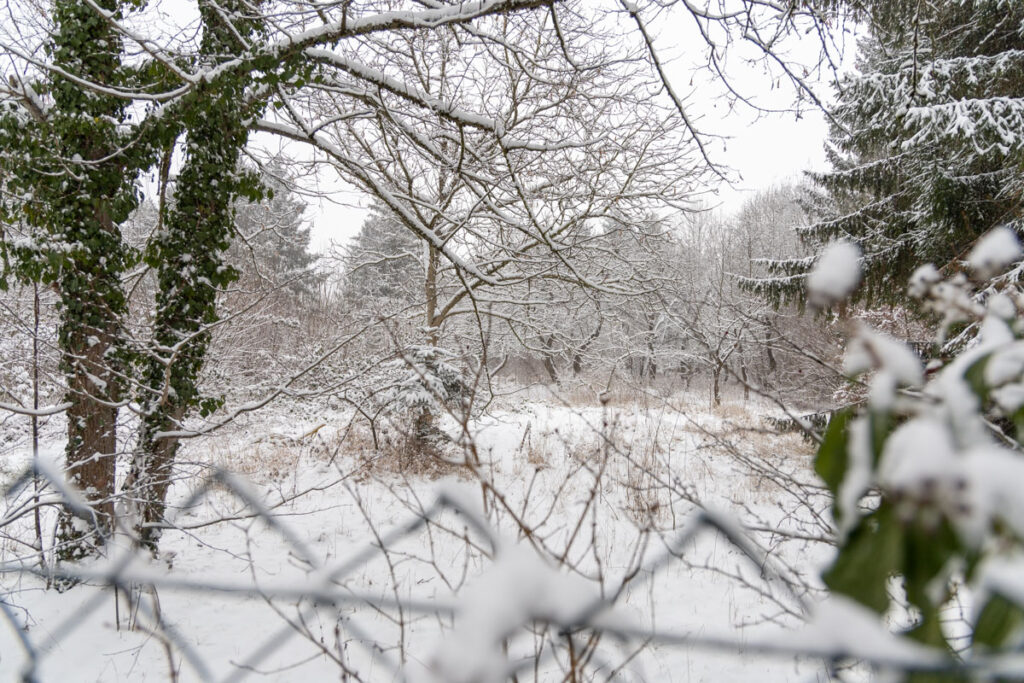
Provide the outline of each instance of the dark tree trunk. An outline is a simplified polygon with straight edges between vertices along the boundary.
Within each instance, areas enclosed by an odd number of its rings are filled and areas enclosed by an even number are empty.
[[[648,354],[645,360],[646,368],[646,375],[649,380],[653,382],[656,378],[657,372],[657,366],[654,347],[652,342],[648,342]]]
[[[768,371],[773,374],[777,369],[777,361],[775,357],[769,340],[766,336],[765,343],[765,348],[768,367]]]
[[[165,518],[166,508],[166,497],[180,440],[174,437],[159,435],[155,423],[147,422],[144,427],[140,449],[135,456],[122,490],[135,502],[135,513],[134,528],[141,544],[155,552]],[[186,410],[183,406],[176,406],[164,413],[164,420],[160,425],[161,430],[168,431],[179,429]]]
[[[439,335],[437,315],[438,303],[438,288],[437,283],[439,260],[439,251],[432,246],[428,245],[426,270],[424,282],[425,308],[424,322],[428,330],[428,345],[437,347],[439,340]]]
[[[582,369],[583,361],[583,355],[590,346],[600,335],[603,323],[603,318],[599,318],[598,323],[595,329],[589,336],[585,342],[579,346],[573,356],[572,363],[573,376],[578,376]],[[599,307],[598,309],[598,315],[602,315]]]
[[[723,365],[720,363],[716,363],[712,370],[713,379],[712,390],[712,397],[714,406],[721,406],[720,379]]]
[[[554,360],[554,339],[553,334],[540,338],[545,350],[542,354],[542,364],[548,375],[552,383],[558,383],[559,379],[557,369]]]
[[[117,399],[114,390],[116,378],[109,368],[107,354],[111,348],[113,335],[109,332],[86,328],[74,331],[66,338],[65,359],[69,384],[68,435],[66,457],[68,482],[79,491],[92,508],[92,520],[77,520],[69,508],[63,508],[58,518],[56,555],[59,561],[75,561],[94,554],[113,530],[114,518],[113,497],[115,490],[116,432],[117,408],[110,404]]]

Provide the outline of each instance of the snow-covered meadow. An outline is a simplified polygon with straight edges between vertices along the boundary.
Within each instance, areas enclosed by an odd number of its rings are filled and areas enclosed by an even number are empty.
[[[511,666],[521,680],[561,680],[571,668],[591,679],[691,681],[751,680],[784,681],[825,671],[820,663],[791,655],[791,630],[801,626],[802,601],[815,602],[816,573],[830,554],[813,496],[800,501],[795,494],[814,486],[809,447],[799,436],[767,433],[760,410],[729,403],[712,413],[694,396],[678,395],[670,399],[571,405],[551,398],[510,399],[469,425],[472,446],[463,450],[472,464],[422,472],[397,455],[371,451],[363,428],[346,429],[348,415],[337,414],[319,421],[267,416],[189,445],[186,470],[172,489],[174,530],[166,531],[158,562],[116,544],[89,571],[93,577],[65,593],[44,590],[44,579],[27,573],[4,575],[5,602],[38,652],[38,680],[233,680],[251,675],[255,680],[502,680]],[[27,664],[14,630],[5,625],[0,648],[0,679],[14,678]],[[698,527],[702,509],[759,543],[751,558],[715,528]],[[8,539],[2,550],[7,564],[22,551]],[[576,623],[603,623],[610,632],[569,628]],[[211,465],[245,474],[215,479]],[[24,502],[27,490],[6,501],[7,511]],[[117,576],[121,595],[98,584]],[[444,427],[457,437],[461,426],[449,420]],[[582,668],[571,656],[590,660]],[[601,614],[583,614],[597,604]]]

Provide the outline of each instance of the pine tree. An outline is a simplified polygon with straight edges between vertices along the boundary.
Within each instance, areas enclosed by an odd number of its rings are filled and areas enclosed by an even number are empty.
[[[263,294],[278,291],[286,298],[293,301],[312,294],[316,289],[319,278],[314,269],[317,258],[310,250],[311,235],[310,224],[304,217],[307,205],[296,193],[283,159],[276,157],[259,170],[259,180],[267,195],[260,201],[240,201],[235,208],[235,222],[231,246],[227,256],[228,262],[239,271],[239,286],[248,292]]]
[[[386,302],[409,304],[415,297],[413,292],[423,277],[423,270],[418,257],[425,249],[418,238],[380,205],[374,205],[348,250],[344,276],[345,298],[360,307],[377,307]]]
[[[820,246],[839,237],[857,242],[864,254],[864,284],[859,297],[884,301],[903,300],[903,284],[917,264],[930,261],[945,269],[959,269],[958,262],[978,237],[999,224],[1020,228],[1023,182],[1019,171],[1024,156],[1024,5],[1006,0],[984,0],[968,2],[874,4],[867,8],[871,36],[862,44],[857,72],[847,77],[840,88],[828,150],[833,170],[812,175],[822,194],[806,198],[817,214],[815,223],[800,231],[809,246]],[[780,299],[797,295],[812,259],[771,262],[774,278],[759,283],[760,289]]]

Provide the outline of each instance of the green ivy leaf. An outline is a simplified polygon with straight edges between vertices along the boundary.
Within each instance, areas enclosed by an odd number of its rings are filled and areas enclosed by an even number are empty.
[[[848,455],[847,451],[848,439],[847,425],[853,414],[852,409],[845,409],[834,413],[826,429],[823,440],[815,457],[814,466],[815,471],[825,483],[833,495],[837,494],[840,485],[848,467]]]
[[[929,597],[928,586],[943,572],[948,560],[961,554],[960,542],[948,521],[944,519],[937,528],[928,528],[916,521],[904,529],[904,541],[905,557],[903,569],[908,600],[924,613],[937,606]],[[939,605],[946,600],[949,595],[943,594],[939,600]]]
[[[966,683],[971,680],[967,677],[963,675],[957,675],[947,672],[915,672],[910,674],[904,679],[904,683]]]
[[[906,632],[906,636],[923,644],[939,648],[948,652],[952,651],[941,627],[941,621],[938,608],[930,606],[922,611],[922,620],[914,627]]]
[[[941,621],[938,608],[930,606],[922,611],[922,621],[904,635],[923,644],[939,648],[952,655],[952,651],[941,627]],[[910,673],[905,679],[905,683],[948,683],[965,682],[969,680],[964,676],[956,676],[946,672],[936,672],[925,671]]]
[[[1010,637],[1019,632],[1024,625],[1024,610],[1018,605],[997,594],[993,594],[981,611],[975,624],[972,641],[974,645],[981,645],[995,649],[1005,645]]]
[[[899,572],[902,567],[904,558],[904,540],[903,531],[890,505],[884,502],[880,508],[862,519],[851,533],[832,566],[825,573],[823,578],[829,589],[849,597],[881,614],[889,607],[887,584],[889,577]]]
[[[1020,407],[1012,414],[1011,419],[1014,425],[1016,440],[1021,441],[1024,437],[1024,406]]]
[[[988,399],[989,393],[989,389],[984,377],[985,368],[992,354],[990,353],[983,356],[970,365],[964,373],[964,378],[973,392],[983,403]]]
[[[884,448],[885,441],[891,432],[894,422],[891,413],[873,410],[868,418],[870,429],[872,448],[872,464],[877,467],[879,461]]]

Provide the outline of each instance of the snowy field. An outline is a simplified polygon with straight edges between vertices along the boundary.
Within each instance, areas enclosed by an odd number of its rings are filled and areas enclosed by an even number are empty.
[[[367,429],[347,426],[346,415],[314,423],[267,417],[187,447],[188,476],[182,476],[172,491],[175,530],[166,531],[159,562],[113,547],[104,561],[88,569],[98,578],[60,594],[29,573],[3,576],[4,599],[39,653],[39,681],[119,680],[500,680],[512,666],[519,680],[564,680],[573,658],[587,658],[586,680],[713,681],[814,680],[824,673],[820,662],[760,651],[766,643],[792,643],[803,599],[814,600],[817,570],[830,556],[818,514],[809,445],[796,436],[767,433],[760,412],[737,402],[713,411],[687,412],[683,406],[706,406],[706,399],[684,396],[652,406],[622,404],[571,406],[552,400],[511,401],[470,424],[469,467],[417,468],[414,454],[374,454]],[[681,545],[678,538],[697,523],[700,508],[743,522],[763,555],[760,568],[722,534],[706,528]],[[556,624],[603,597],[612,606],[599,617],[612,628],[633,633],[628,639],[584,630],[570,634]],[[6,624],[0,632],[0,680],[13,680],[26,664],[16,633]],[[122,594],[92,585],[113,571],[122,583]],[[2,546],[5,564],[26,552],[9,539]],[[215,475],[211,465],[239,472],[249,484]],[[25,502],[26,492],[5,502],[8,514]],[[650,633],[663,634],[662,642],[644,642]],[[452,506],[431,512],[439,498]]]

